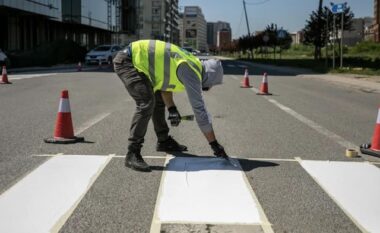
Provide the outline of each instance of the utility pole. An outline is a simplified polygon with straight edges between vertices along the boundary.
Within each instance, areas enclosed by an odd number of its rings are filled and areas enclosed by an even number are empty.
[[[343,66],[343,38],[344,22],[344,10],[341,14],[341,44],[340,49],[341,47],[340,56],[340,67],[342,70]]]
[[[333,57],[332,64],[334,70],[335,68],[335,44],[336,34],[335,19],[336,17],[334,13],[333,18]]]
[[[247,15],[246,6],[245,0],[243,0],[243,5],[245,13],[246,23],[247,25],[248,35],[250,35],[250,31],[248,19]]]
[[[326,22],[326,34],[325,49],[325,54],[326,58],[325,62],[326,70],[328,67],[328,45],[330,33],[329,30],[329,9],[326,14],[327,15]]]

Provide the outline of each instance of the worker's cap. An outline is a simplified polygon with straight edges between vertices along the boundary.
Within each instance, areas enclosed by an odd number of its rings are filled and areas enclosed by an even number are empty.
[[[215,85],[221,84],[223,80],[223,68],[220,60],[214,59],[211,59],[207,60],[203,60],[202,63],[204,71],[203,73],[202,82],[202,88],[210,88]]]

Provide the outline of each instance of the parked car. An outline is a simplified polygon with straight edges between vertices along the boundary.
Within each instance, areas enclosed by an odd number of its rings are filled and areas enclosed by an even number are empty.
[[[181,48],[196,56],[197,55],[200,53],[199,51],[194,49],[191,47],[185,47]]]
[[[93,49],[89,52],[86,55],[85,60],[86,64],[98,64],[100,60],[101,64],[105,63],[109,63],[108,62],[112,63],[112,60],[118,51],[121,50],[121,47],[117,45],[102,45]]]
[[[0,49],[0,66],[5,66],[3,65],[9,66],[9,60],[6,54]]]

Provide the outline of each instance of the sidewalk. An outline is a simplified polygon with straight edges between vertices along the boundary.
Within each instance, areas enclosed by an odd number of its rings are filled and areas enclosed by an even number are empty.
[[[63,64],[59,65],[55,65],[50,67],[35,67],[15,68],[11,68],[7,70],[9,74],[23,73],[34,72],[44,72],[53,71],[51,72],[60,71],[77,71],[77,64]],[[96,65],[87,66],[82,63],[82,71],[96,70],[100,68]],[[108,66],[104,64],[103,67],[104,69]]]
[[[307,69],[301,68],[282,66],[277,66],[257,63],[244,61],[239,61],[243,63],[249,64],[266,69],[269,69],[291,74],[303,78],[313,78],[327,81],[348,86],[357,88],[365,92],[374,93],[380,93],[380,76],[373,76],[354,74],[334,74],[330,73],[326,74],[319,74]]]
[[[363,91],[367,92],[380,93],[380,76],[371,76],[352,74],[301,74],[303,75],[298,75],[299,77],[306,78],[315,78],[320,79],[331,82],[339,83],[345,85],[354,87],[358,88]]]

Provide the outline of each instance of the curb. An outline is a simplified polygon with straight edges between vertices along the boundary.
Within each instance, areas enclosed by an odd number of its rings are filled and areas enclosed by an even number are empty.
[[[370,92],[380,93],[380,79],[379,82],[360,79],[355,78],[355,74],[349,74],[345,76],[344,75],[328,74],[319,74],[310,70],[301,68],[290,67],[286,66],[278,66],[263,64],[252,62],[237,60],[240,62],[251,65],[271,70],[279,71],[293,75],[303,78],[315,78],[321,80],[333,82],[356,87],[362,90],[362,91],[372,93]]]
[[[72,64],[70,65],[65,66],[47,67],[34,67],[20,68],[8,69],[8,74],[14,74],[23,73],[34,72],[53,71],[77,71],[77,64]],[[83,66],[81,71],[98,70],[98,66]],[[105,67],[104,70],[106,69]]]
[[[373,92],[380,93],[380,83],[375,81],[364,80],[356,79],[354,77],[338,75],[330,74],[311,75],[303,74],[302,75],[298,75],[299,77],[304,78],[313,78],[342,84],[356,87],[366,92]]]

